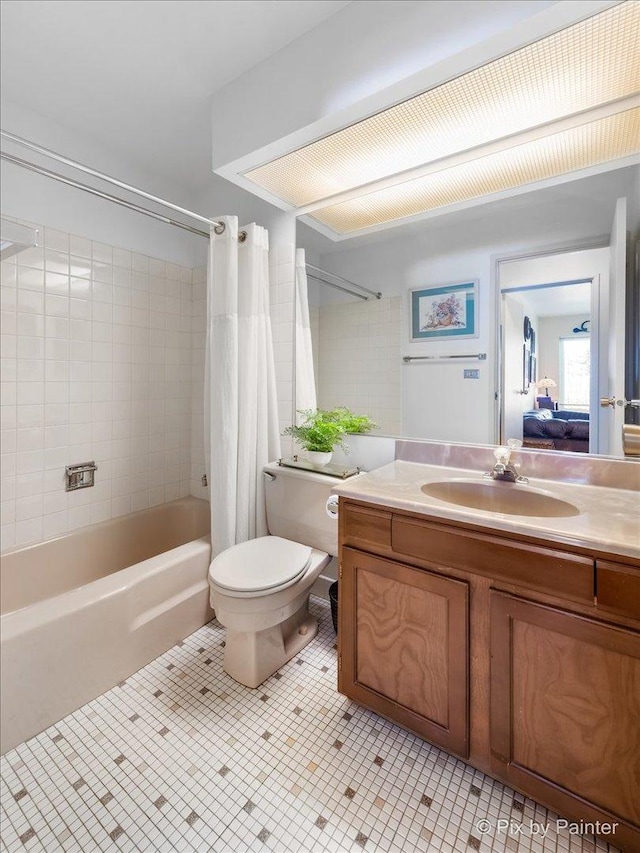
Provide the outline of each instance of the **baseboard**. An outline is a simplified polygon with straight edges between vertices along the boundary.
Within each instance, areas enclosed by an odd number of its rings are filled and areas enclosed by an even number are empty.
[[[335,578],[324,575],[320,575],[315,582],[311,590],[311,594],[315,595],[329,602],[329,587],[335,580]]]

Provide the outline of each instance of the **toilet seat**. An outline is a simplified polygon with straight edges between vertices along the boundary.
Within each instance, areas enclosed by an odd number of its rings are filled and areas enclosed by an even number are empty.
[[[264,536],[235,545],[215,557],[210,566],[209,577],[211,582],[232,596],[250,596],[271,593],[291,586],[305,573],[311,560],[313,548],[276,536]]]

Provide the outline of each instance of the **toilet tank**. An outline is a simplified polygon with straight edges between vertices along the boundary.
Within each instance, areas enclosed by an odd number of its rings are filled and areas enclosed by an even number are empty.
[[[280,466],[276,463],[271,463],[265,467],[265,489],[267,520],[269,533],[336,555],[338,551],[338,520],[328,516],[325,507],[333,487],[339,482],[336,478],[314,472]]]

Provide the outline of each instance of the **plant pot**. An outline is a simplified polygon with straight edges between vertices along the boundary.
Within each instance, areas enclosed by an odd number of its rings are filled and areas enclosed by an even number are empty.
[[[306,451],[306,456],[308,461],[316,465],[323,466],[329,464],[331,460],[332,456],[332,452]]]

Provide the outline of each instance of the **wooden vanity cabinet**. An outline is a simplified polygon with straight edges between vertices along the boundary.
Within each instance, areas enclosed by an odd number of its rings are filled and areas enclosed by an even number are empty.
[[[355,700],[396,721],[436,744],[463,757],[468,757],[468,584],[433,573],[422,571],[351,549],[342,550],[339,689]]]
[[[640,852],[640,561],[621,562],[570,547],[369,505],[340,498],[339,690],[354,700],[395,721],[575,822],[619,823],[614,835],[602,837],[625,851]]]
[[[492,590],[491,603],[490,743],[492,771],[515,787],[544,802],[552,796],[554,808],[570,815],[576,795],[582,800],[581,819],[604,822],[618,819],[640,828],[640,634],[631,630]]]

